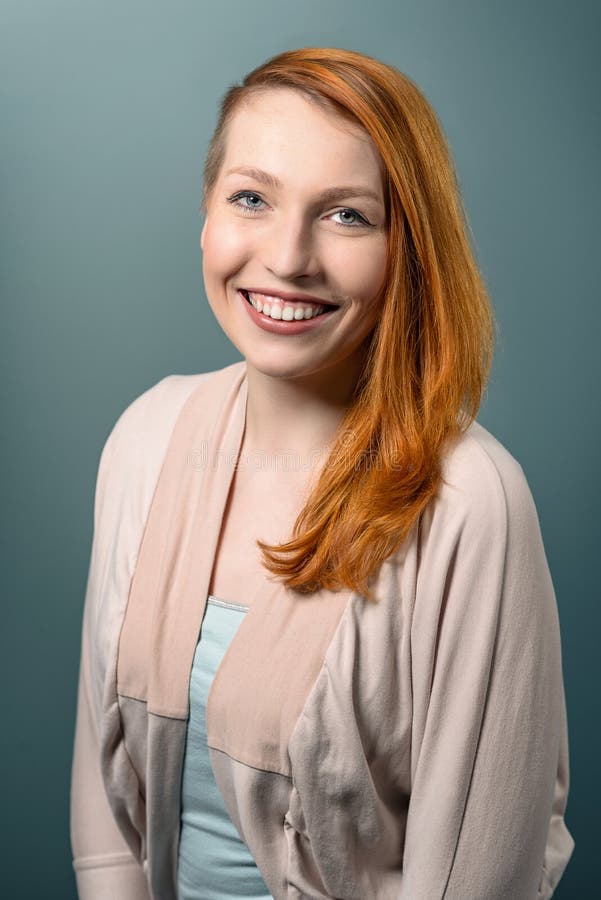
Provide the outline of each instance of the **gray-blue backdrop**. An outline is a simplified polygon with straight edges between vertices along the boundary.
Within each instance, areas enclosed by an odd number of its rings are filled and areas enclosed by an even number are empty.
[[[599,478],[599,216],[599,6],[593,2],[426,0],[252,0],[163,0],[4,0],[0,5],[0,242],[3,527],[2,724],[3,809],[0,895],[9,898],[75,898],[68,830],[68,798],[82,606],[91,544],[94,484],[100,449],[116,417],[132,399],[166,374],[207,371],[240,359],[215,322],[203,292],[199,246],[202,163],[222,92],[257,64],[283,49],[312,45],[340,46],[369,53],[397,66],[417,82],[438,112],[454,153],[478,258],[495,305],[501,331],[492,378],[479,418],[522,463],[536,501],[559,606],[570,734],[571,794],[566,818],[577,847],[556,896],[562,899],[588,897],[596,881],[599,783]]]

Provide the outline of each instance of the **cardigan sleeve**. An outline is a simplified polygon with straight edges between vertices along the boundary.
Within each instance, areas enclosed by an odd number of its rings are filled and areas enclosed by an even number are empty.
[[[114,431],[106,441],[100,460],[96,484],[94,515],[94,530],[83,617],[75,733],[71,777],[70,814],[70,833],[72,853],[79,900],[150,900],[146,877],[141,865],[131,852],[114,819],[106,794],[100,769],[100,745],[94,697],[95,680],[90,649],[96,625],[96,612],[99,607],[97,595],[101,581],[98,572],[102,505]]]
[[[416,590],[412,628],[412,678],[414,689],[412,780],[405,835],[401,900],[549,900],[571,856],[574,841],[564,822],[569,782],[567,725],[557,605],[534,502],[521,466],[508,452],[500,467],[480,448],[475,465],[454,485],[451,478],[444,502],[423,520],[424,544]]]

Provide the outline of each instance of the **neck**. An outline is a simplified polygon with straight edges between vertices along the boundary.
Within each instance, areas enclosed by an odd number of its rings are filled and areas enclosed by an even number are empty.
[[[351,404],[364,357],[360,351],[340,365],[308,375],[290,377],[268,375],[247,362],[247,399],[246,422],[243,445],[245,453],[279,462],[286,458],[306,471],[324,461],[336,431]]]

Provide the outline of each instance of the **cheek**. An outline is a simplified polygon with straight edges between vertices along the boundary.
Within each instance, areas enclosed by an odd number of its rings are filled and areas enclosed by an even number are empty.
[[[376,298],[385,280],[388,249],[386,237],[382,236],[373,241],[365,241],[365,245],[354,251],[350,248],[339,261],[339,270],[341,274],[341,282],[342,290],[352,298],[366,307]]]
[[[206,281],[213,282],[217,279],[225,277],[233,273],[242,265],[247,254],[247,242],[242,234],[230,227],[220,226],[219,222],[209,223],[204,234],[203,251],[203,273]]]

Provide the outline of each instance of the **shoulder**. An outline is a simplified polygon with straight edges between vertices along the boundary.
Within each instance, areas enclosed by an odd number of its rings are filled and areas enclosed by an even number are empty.
[[[176,422],[188,399],[204,384],[210,390],[213,382],[235,376],[242,364],[237,363],[223,368],[195,374],[170,374],[152,385],[126,405],[115,421],[102,447],[97,477],[95,503],[95,523],[111,521],[115,516],[132,518],[139,527],[144,522]]]
[[[417,532],[423,571],[435,572],[443,579],[452,568],[468,569],[471,578],[480,572],[480,577],[501,578],[504,571],[543,573],[547,565],[538,514],[528,481],[520,462],[495,436],[475,420],[444,452],[441,461],[441,482],[436,493],[420,516]]]
[[[151,466],[163,457],[178,417],[190,396],[202,385],[209,387],[214,382],[235,375],[243,364],[237,363],[223,368],[195,374],[172,374],[164,377],[133,399],[123,410],[115,422],[105,442],[102,453],[113,470],[122,466],[138,466],[142,460]]]
[[[106,438],[101,452],[97,480],[96,505],[102,507],[107,499],[107,494],[113,493],[119,485],[131,485],[133,480],[139,484],[158,470],[180,411],[191,393],[208,377],[210,372],[196,375],[168,375],[151,386],[127,404],[118,416]]]
[[[532,527],[534,518],[538,523],[532,495],[525,473],[519,461],[494,435],[475,420],[444,453],[441,462],[442,483],[434,505],[439,513],[459,519],[474,529],[483,529],[487,535],[506,534],[511,524],[511,529]]]
[[[144,441],[146,449],[151,449],[155,442],[160,442],[162,438],[170,433],[180,412],[189,396],[204,382],[211,378],[213,372],[186,375],[172,374],[164,377],[137,396],[125,406],[113,425],[106,442],[112,448],[127,443]]]

